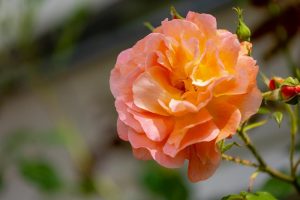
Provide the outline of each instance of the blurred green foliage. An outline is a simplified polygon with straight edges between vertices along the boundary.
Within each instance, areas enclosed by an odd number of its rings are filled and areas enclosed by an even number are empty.
[[[88,195],[96,194],[97,192],[97,187],[95,181],[92,177],[88,176],[81,178],[81,180],[79,182],[78,187],[79,191],[83,194]]]
[[[85,29],[91,16],[86,7],[81,6],[74,10],[71,14],[60,26],[41,36],[37,37],[34,31],[34,24],[37,17],[37,13],[42,5],[43,0],[26,0],[25,6],[18,29],[18,35],[15,42],[9,46],[0,50],[0,105],[6,96],[8,96],[14,92],[32,85],[32,81],[38,78],[41,80],[51,77],[66,71],[70,65],[68,63],[74,52],[78,44],[78,41],[82,33]],[[4,28],[9,30],[13,28],[9,20],[5,18],[5,21],[0,21],[0,30]],[[7,26],[6,28],[2,26]]]
[[[82,157],[72,157],[71,152],[70,151],[71,161],[77,175],[77,181],[69,182],[57,168],[55,162],[51,159],[47,159],[46,152],[52,148],[61,148],[61,150],[68,150],[69,145],[77,149],[79,148],[77,143],[74,143],[73,137],[74,133],[68,129],[57,128],[44,131],[34,131],[26,129],[20,129],[12,133],[6,135],[0,142],[0,192],[2,187],[3,181],[3,175],[8,172],[10,167],[15,167],[18,171],[21,178],[41,192],[49,196],[53,194],[64,192],[86,196],[99,195],[99,192],[95,181],[97,181],[93,175],[94,169],[89,167],[89,162],[86,160],[76,160]],[[75,153],[80,153],[76,151]]]
[[[58,145],[62,145],[64,141],[59,131],[54,129],[46,131],[31,131],[27,129],[19,129],[8,135],[4,140],[0,142],[0,156],[2,152],[2,154],[6,154],[9,152],[10,155],[16,154],[20,154],[22,153],[24,148],[31,146],[35,146],[36,147],[41,146],[45,147],[51,145],[49,146]]]
[[[266,192],[260,192],[252,193],[246,192],[242,192],[239,194],[235,194],[229,195],[227,196],[222,198],[222,200],[276,200],[270,193]]]
[[[261,190],[271,193],[276,197],[279,199],[282,199],[286,198],[290,195],[295,192],[292,185],[289,184],[285,182],[278,180],[279,179],[270,178],[265,182],[261,188]]]
[[[56,170],[50,161],[46,160],[45,158],[41,159],[43,155],[42,151],[37,149],[42,148],[52,147],[55,145],[62,144],[60,137],[57,132],[54,130],[42,132],[36,131],[30,131],[26,129],[21,129],[7,135],[7,137],[2,140],[0,146],[0,157],[1,161],[0,172],[0,191],[4,184],[3,177],[6,170],[9,166],[14,165],[16,166],[24,180],[25,180],[36,186],[41,191],[50,193],[57,192],[62,186],[62,179],[60,175]],[[25,153],[27,148],[34,148],[39,157],[35,159],[33,155]]]
[[[71,57],[74,52],[78,40],[86,27],[89,18],[91,17],[88,11],[85,7],[80,7],[65,21],[64,26],[63,26],[59,29],[57,34],[58,36],[57,41],[55,42],[52,59],[53,65],[52,67],[51,65],[51,70],[55,70],[57,73],[60,70],[65,68],[66,61]]]
[[[166,169],[151,161],[145,165],[144,171],[142,175],[142,183],[145,187],[149,191],[156,196],[166,200],[188,200],[189,198],[189,191],[188,186],[179,172],[175,170]]]
[[[18,167],[20,172],[24,179],[25,180],[33,184],[38,187],[41,191],[53,193],[53,192],[57,192],[63,186],[62,181],[59,175],[51,163],[43,159],[23,159],[19,161]]]

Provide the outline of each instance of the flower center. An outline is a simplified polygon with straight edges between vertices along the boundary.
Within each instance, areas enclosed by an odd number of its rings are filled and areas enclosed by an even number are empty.
[[[189,78],[185,78],[187,79],[179,79],[175,81],[174,80],[173,86],[179,90],[182,91],[182,94],[187,93],[185,92],[193,91],[193,92],[198,90],[197,86],[196,86],[192,84],[192,80]]]
[[[186,89],[185,84],[183,80],[178,80],[174,83],[174,87],[181,91],[186,92]]]

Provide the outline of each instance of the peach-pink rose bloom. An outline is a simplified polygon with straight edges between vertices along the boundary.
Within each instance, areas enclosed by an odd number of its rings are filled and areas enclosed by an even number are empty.
[[[118,115],[117,129],[119,137],[131,144],[134,155],[140,159],[153,159],[161,165],[170,168],[177,168],[183,165],[184,161],[188,160],[188,171],[189,179],[194,182],[208,178],[214,173],[220,162],[220,152],[216,143],[233,135],[241,123],[257,112],[262,100],[262,96],[256,85],[256,79],[258,68],[254,59],[247,55],[247,47],[252,44],[239,42],[236,35],[226,30],[217,29],[215,18],[211,15],[189,12],[185,19],[164,20],[161,25],[148,35],[139,41],[132,47],[120,53],[117,59],[115,67],[111,72],[110,85],[112,93],[115,98],[115,104]]]

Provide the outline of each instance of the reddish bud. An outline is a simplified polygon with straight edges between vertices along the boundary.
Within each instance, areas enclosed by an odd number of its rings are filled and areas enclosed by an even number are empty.
[[[274,79],[271,79],[269,83],[269,89],[271,90],[275,90],[276,88],[276,84]]]
[[[296,86],[295,85],[295,90],[297,94],[300,94],[300,85]]]
[[[289,86],[285,85],[281,87],[281,92],[283,99],[288,100],[286,99],[290,99],[297,95],[297,91],[295,90],[297,90],[295,86]]]
[[[269,82],[269,88],[270,90],[274,90],[280,87],[280,83],[281,85],[284,81],[285,80],[280,77],[273,77]]]

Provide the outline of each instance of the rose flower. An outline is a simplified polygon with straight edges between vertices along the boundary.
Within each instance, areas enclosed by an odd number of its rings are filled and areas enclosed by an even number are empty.
[[[215,171],[219,164],[221,155],[217,145],[219,141],[231,136],[235,133],[240,124],[256,113],[261,103],[262,97],[260,92],[257,88],[256,79],[258,68],[254,59],[248,55],[247,49],[249,43],[240,43],[236,35],[225,30],[217,29],[215,18],[211,15],[189,12],[185,19],[164,20],[161,25],[148,35],[139,41],[132,47],[120,53],[117,59],[115,67],[111,72],[110,85],[112,93],[115,98],[115,104],[118,115],[117,129],[119,137],[131,144],[134,155],[140,159],[153,159],[161,165],[170,168],[179,168],[188,159],[188,175],[190,180],[194,182],[209,178]]]

